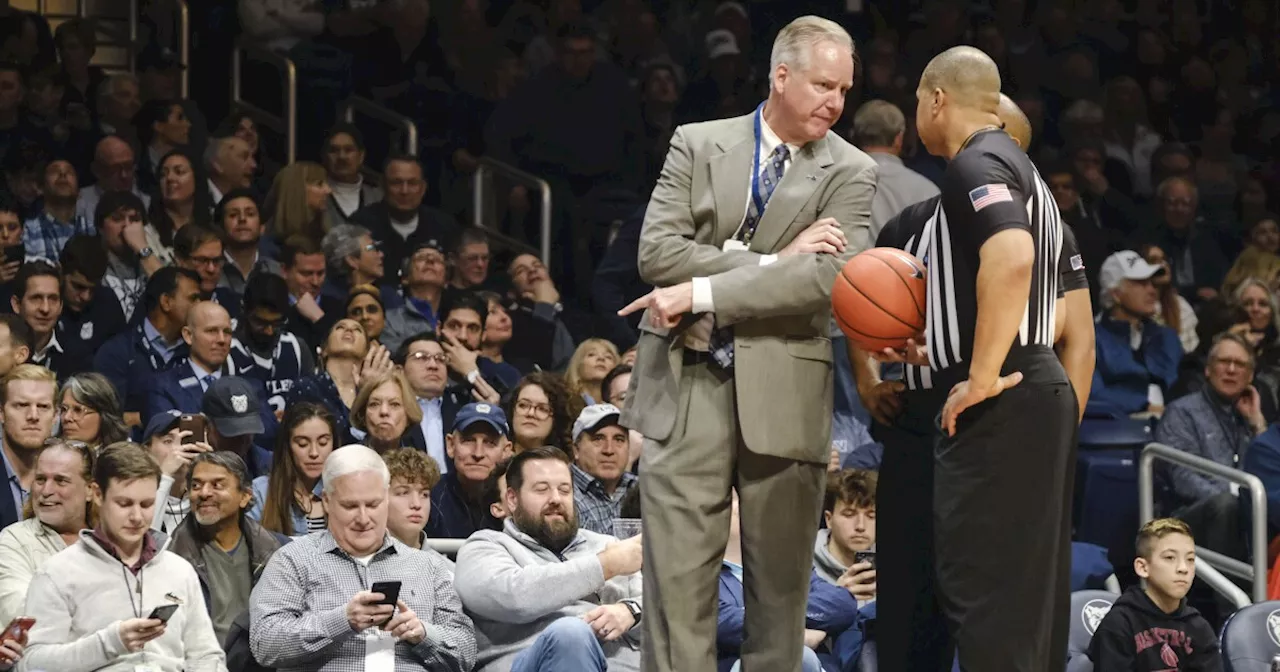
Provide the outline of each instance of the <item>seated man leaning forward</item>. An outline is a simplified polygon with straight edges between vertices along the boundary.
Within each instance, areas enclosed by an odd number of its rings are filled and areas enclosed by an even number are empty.
[[[458,553],[454,584],[469,614],[473,616],[480,645],[477,672],[626,672],[640,670],[639,625],[641,619],[642,551],[639,535],[625,541],[579,529],[573,500],[574,491],[568,456],[551,446],[525,451],[510,459],[503,498],[508,515],[502,531],[481,530],[472,535]]]
[[[381,456],[367,447],[351,444],[333,452],[326,460],[322,477],[329,529],[295,540],[277,551],[252,592],[250,603],[250,645],[255,659],[264,666],[297,672],[328,670],[429,670],[433,672],[465,672],[473,668],[477,648],[470,618],[463,614],[446,565],[438,554],[419,552],[394,539],[387,531],[390,473]]]

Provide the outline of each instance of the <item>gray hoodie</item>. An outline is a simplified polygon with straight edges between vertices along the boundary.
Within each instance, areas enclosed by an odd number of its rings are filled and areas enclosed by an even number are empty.
[[[509,517],[502,531],[480,530],[471,535],[458,553],[454,583],[466,611],[473,619],[479,652],[476,672],[509,672],[516,656],[531,644],[546,627],[561,617],[581,615],[600,605],[613,604],[623,599],[641,602],[642,578],[640,573],[605,580],[597,554],[617,539],[583,529],[558,556],[518,529]],[[638,625],[619,641],[601,642],[612,672],[638,672],[640,668],[639,635]]]
[[[830,529],[819,529],[815,543],[813,567],[816,574],[825,581],[831,584],[836,584],[839,578],[847,568],[828,549]]]

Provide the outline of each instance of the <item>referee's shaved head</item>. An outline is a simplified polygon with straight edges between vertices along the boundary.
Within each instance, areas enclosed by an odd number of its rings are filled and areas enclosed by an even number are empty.
[[[947,50],[932,59],[922,73],[919,90],[925,94],[941,89],[953,103],[963,107],[969,107],[994,114],[998,108],[1001,85],[999,70],[994,61],[981,50],[970,46],[958,46]]]
[[[997,112],[1004,130],[1024,151],[1028,151],[1032,140],[1032,130],[1030,121],[1018,105],[1006,95],[1001,92]]]

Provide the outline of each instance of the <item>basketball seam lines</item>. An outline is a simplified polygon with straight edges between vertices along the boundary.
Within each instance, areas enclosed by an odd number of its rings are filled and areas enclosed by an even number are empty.
[[[888,267],[904,286],[912,298],[919,316],[924,321],[925,315],[920,312],[918,303],[915,302],[916,294],[913,290],[910,285],[906,283],[902,276],[895,267],[892,266],[889,262],[878,256],[871,257],[883,263]],[[911,263],[914,270],[922,270],[924,269],[915,269],[915,264]]]
[[[909,328],[914,328],[914,325],[908,323],[892,313],[879,304],[868,294],[860,290],[842,269],[841,276],[849,283],[850,288],[856,291],[865,298],[883,314],[891,317],[896,321]]]

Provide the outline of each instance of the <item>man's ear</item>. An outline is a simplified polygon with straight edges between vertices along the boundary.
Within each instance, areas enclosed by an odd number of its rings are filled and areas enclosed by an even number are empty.
[[[193,340],[194,334],[192,330],[189,326],[184,326],[182,329],[182,336],[185,343],[189,346],[192,344]]]

